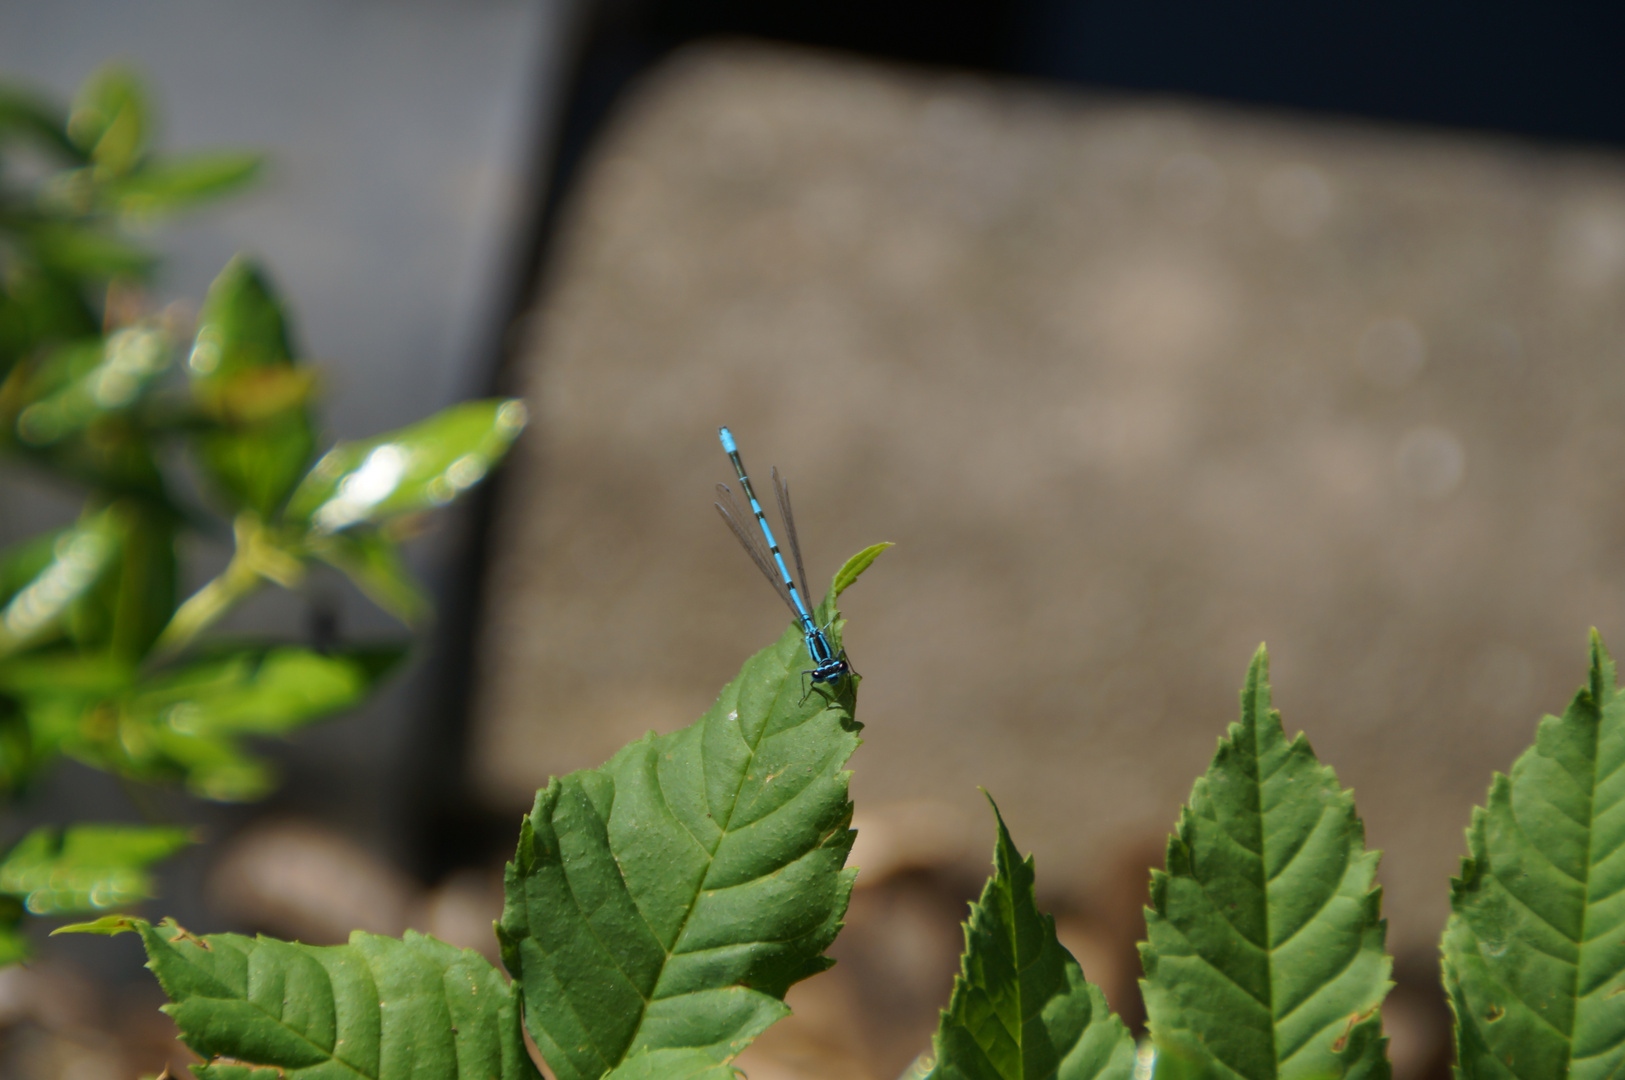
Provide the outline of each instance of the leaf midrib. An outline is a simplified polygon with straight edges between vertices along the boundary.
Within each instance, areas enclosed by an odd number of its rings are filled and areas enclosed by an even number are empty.
[[[282,1018],[274,1015],[261,1005],[251,999],[246,985],[242,997],[216,998],[209,998],[198,995],[203,1000],[228,1001],[241,1001],[259,1012],[272,1022],[318,1052],[331,1062],[335,1062],[363,1080],[382,1080],[382,1073],[369,1074],[337,1055],[335,1050],[326,1049],[303,1033],[287,1024]],[[367,971],[375,991],[378,984],[378,980],[371,964],[364,955],[358,953]],[[190,959],[186,962],[193,968],[224,987],[219,978]],[[380,1070],[382,1059],[382,1013],[381,1008],[378,1012],[380,1022],[379,1030]],[[340,1042],[337,1024],[337,1013],[335,1009],[335,1040]],[[324,976],[331,992],[333,988],[331,977],[327,977],[324,969]],[[294,1067],[271,1064],[271,1068],[281,1069]],[[169,945],[176,944],[173,940],[163,939],[161,935],[157,935]],[[338,997],[334,990],[335,1003]],[[252,948],[258,949],[256,942]]]
[[[1565,1073],[1572,1067],[1575,1032],[1580,1020],[1580,980],[1585,958],[1588,925],[1592,908],[1589,892],[1593,866],[1593,855],[1596,838],[1596,797],[1599,784],[1598,772],[1603,726],[1606,721],[1606,701],[1593,690],[1592,703],[1596,718],[1589,749],[1586,825],[1586,851],[1582,879],[1576,879],[1581,886],[1582,906],[1580,924],[1575,942],[1576,953],[1571,976],[1570,998],[1574,1002],[1564,1043]],[[1509,810],[1512,793],[1508,790]]]
[[[1267,1000],[1261,1002],[1270,1025],[1270,1079],[1279,1078],[1283,1058],[1280,1043],[1280,1021],[1275,1015],[1276,946],[1272,945],[1271,892],[1272,877],[1269,873],[1269,824],[1266,803],[1266,783],[1282,765],[1266,776],[1264,768],[1264,729],[1281,723],[1266,700],[1262,700],[1262,679],[1255,675],[1256,681],[1252,687],[1248,722],[1252,728],[1251,753],[1254,788],[1257,797],[1259,894],[1263,903],[1263,948],[1268,964],[1266,987]],[[1289,857],[1288,863],[1301,852],[1301,847]],[[1284,729],[1280,735],[1286,742]],[[1290,757],[1290,743],[1287,748]]]
[[[705,891],[710,873],[714,870],[716,852],[728,836],[732,820],[738,808],[739,795],[749,777],[761,744],[768,736],[768,723],[764,721],[755,739],[745,741],[750,753],[739,773],[739,778],[731,796],[726,822],[720,821],[716,846],[707,848],[706,871],[687,902],[682,919],[672,936],[672,948],[661,945],[664,958],[654,981],[655,986],[671,961],[678,954],[675,950],[696,908],[699,895]],[[626,1062],[628,1050],[637,1043],[649,1006],[657,999],[645,996],[638,990],[641,1003],[638,1020],[631,1038],[608,1067],[613,1070]],[[660,773],[657,768],[653,773],[656,790],[663,806],[672,814],[674,820],[682,820],[674,811],[666,794]],[[660,941],[660,935],[649,923],[641,908],[634,904],[640,918],[656,942]],[[779,702],[784,697],[782,679],[766,715],[771,717]],[[732,708],[733,718],[737,724],[739,716],[738,695]],[[636,992],[638,986],[628,978]],[[802,722],[809,722],[813,717],[809,717]],[[702,770],[704,757],[702,743]],[[570,895],[575,899],[573,888]]]
[[[1014,1080],[1020,1080],[1025,1073],[1026,1051],[1024,1040],[1025,1024],[1027,1017],[1025,996],[1023,990],[1022,973],[1036,963],[1036,956],[1027,964],[1022,964],[1016,923],[1017,919],[1016,874],[1023,868],[1018,858],[1017,865],[1012,866],[1007,885],[1006,896],[1010,918],[1001,922],[1009,942],[1015,976],[1014,987],[1016,1005],[1017,1031],[1009,1033],[1017,1049],[1017,1060],[1023,1071]],[[1014,851],[1006,853],[1007,857],[1014,854]]]

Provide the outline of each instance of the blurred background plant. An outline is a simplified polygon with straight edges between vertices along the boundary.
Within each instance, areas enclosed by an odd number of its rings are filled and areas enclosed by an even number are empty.
[[[218,275],[195,317],[177,303],[156,310],[143,291],[158,261],[135,237],[168,215],[241,189],[261,169],[259,156],[242,152],[156,153],[152,107],[138,77],[112,66],[93,74],[66,112],[26,91],[0,88],[0,454],[83,494],[79,519],[0,552],[0,806],[23,801],[63,755],[120,778],[138,807],[146,785],[177,785],[205,800],[260,799],[276,785],[275,771],[244,740],[281,735],[360,704],[407,652],[406,639],[364,644],[232,640],[204,635],[229,610],[266,585],[299,591],[313,563],[333,567],[409,628],[423,626],[432,606],[401,560],[399,547],[423,514],[446,504],[481,480],[525,424],[519,401],[463,403],[394,433],[337,445],[317,459],[319,374],[295,346],[282,304],[262,268],[238,256]],[[0,966],[28,955],[27,917],[85,914],[125,905],[151,894],[150,866],[191,842],[187,828],[71,822],[8,836],[0,864]],[[182,600],[177,545],[188,534],[224,540],[233,552],[224,570]]]

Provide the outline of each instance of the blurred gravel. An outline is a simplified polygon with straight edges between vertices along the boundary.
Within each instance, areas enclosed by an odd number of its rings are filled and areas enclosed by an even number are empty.
[[[520,809],[550,774],[598,764],[627,738],[688,723],[786,616],[709,507],[713,482],[730,478],[714,427],[730,423],[754,472],[776,463],[790,478],[814,581],[867,542],[898,542],[845,598],[867,732],[852,783],[859,808],[947,803],[979,875],[993,838],[977,784],[994,793],[1048,893],[1087,910],[1143,889],[1143,871],[1230,719],[1251,650],[1267,638],[1284,717],[1356,791],[1382,866],[1393,946],[1403,957],[1432,955],[1471,804],[1583,681],[1590,625],[1625,649],[1625,337],[1625,160],[1598,152],[1261,114],[1178,101],[1098,97],[747,45],[682,52],[629,99],[580,188],[536,315],[521,380],[537,421],[510,473],[483,648],[476,768],[494,807]]]

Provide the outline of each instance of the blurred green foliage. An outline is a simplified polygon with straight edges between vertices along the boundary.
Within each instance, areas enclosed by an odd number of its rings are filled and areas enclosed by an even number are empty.
[[[410,427],[317,454],[319,373],[299,355],[283,305],[262,267],[239,255],[220,272],[193,319],[179,303],[155,310],[144,290],[159,260],[132,237],[165,216],[240,189],[260,172],[258,155],[216,152],[174,155],[156,153],[154,111],[138,77],[109,67],[92,76],[66,112],[23,90],[0,88],[0,457],[83,492],[79,520],[0,552],[0,806],[14,805],[63,754],[134,783],[179,785],[201,798],[258,799],[275,785],[274,771],[244,744],[244,737],[281,735],[359,704],[402,657],[407,644],[318,650],[287,642],[208,642],[202,635],[231,608],[266,585],[298,590],[313,562],[334,567],[410,627],[428,618],[430,602],[406,569],[397,546],[417,517],[452,500],[487,475],[525,424],[520,402],[495,400],[457,405]],[[188,841],[173,827],[77,825],[31,832],[0,853],[0,965],[25,955],[24,915],[94,913],[149,895],[148,867]],[[176,542],[188,533],[229,539],[234,550],[227,569],[183,600]]]

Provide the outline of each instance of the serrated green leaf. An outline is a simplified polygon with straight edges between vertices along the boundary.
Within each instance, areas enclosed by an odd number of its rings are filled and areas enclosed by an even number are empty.
[[[1081,967],[1056,938],[1053,918],[1039,912],[1033,894],[1035,872],[1033,858],[1022,859],[995,804],[998,833],[994,859],[995,869],[964,927],[966,946],[948,1009],[943,1012],[933,1041],[936,1063],[929,1075],[934,1080],[1130,1080],[1135,1060],[1135,1041],[1119,1018],[1110,1012],[1101,989],[1087,982]]]
[[[212,1064],[189,1066],[195,1080],[286,1080],[285,1075],[280,1069],[243,1065],[232,1063],[216,1063]]]
[[[314,536],[310,544],[311,550],[318,558],[341,571],[374,602],[409,626],[423,623],[432,612],[432,602],[413,577],[401,558],[398,544],[374,530],[354,529],[346,532]]]
[[[89,517],[51,537],[48,557],[36,542],[16,552],[3,576],[22,579],[24,569],[34,571],[3,599],[0,609],[0,658],[56,636],[75,604],[84,597],[113,565],[119,550],[116,522],[110,510]]]
[[[1364,849],[1364,832],[1350,793],[1340,787],[1332,769],[1319,763],[1302,734],[1289,742],[1270,702],[1266,652],[1259,648],[1242,693],[1241,722],[1231,725],[1204,777],[1198,779],[1168,846],[1166,870],[1154,873],[1147,919],[1148,941],[1141,945],[1144,994],[1160,1075],[1184,1074],[1240,1080],[1305,1080],[1309,1078],[1389,1076],[1378,1010],[1390,984],[1379,890],[1373,886],[1378,854]]]
[[[1625,1012],[1618,997],[1625,986],[1625,856],[1625,699],[1616,686],[1615,666],[1596,631],[1592,631],[1589,681],[1573,698],[1562,718],[1546,716],[1539,723],[1536,742],[1515,761],[1510,776],[1495,775],[1486,808],[1475,809],[1459,878],[1452,880],[1452,912],[1442,942],[1444,979],[1455,1015],[1459,1076],[1466,1080],[1603,1079],[1625,1068]]]
[[[491,399],[453,405],[416,424],[366,440],[339,444],[322,457],[290,497],[285,517],[309,525],[316,533],[334,533],[362,523],[377,523],[397,516],[441,507],[479,482],[504,455],[527,421],[525,407],[518,399]]]
[[[830,965],[823,952],[840,928],[855,871],[842,869],[853,838],[844,764],[858,744],[854,677],[806,693],[803,672],[810,664],[803,636],[793,625],[776,644],[752,657],[707,713],[689,727],[664,736],[650,735],[622,749],[607,765],[551,780],[523,824],[516,857],[506,874],[506,903],[498,931],[504,962],[523,987],[528,1028],[558,1080],[595,1080],[647,1051],[690,1049],[725,1064],[787,1010],[781,999],[790,986]],[[840,624],[828,598],[819,610],[838,649]]]
[[[0,862],[0,891],[18,897],[33,915],[78,914],[122,906],[153,896],[149,867],[193,842],[188,830],[162,827],[77,824],[61,830],[51,827],[37,828],[13,846]]]
[[[831,589],[831,598],[837,598],[861,576],[885,550],[895,545],[889,542],[883,542],[866,548],[852,557],[839,569],[834,578]]]
[[[208,152],[166,158],[149,162],[134,172],[105,187],[102,197],[110,210],[127,217],[146,218],[168,213],[237,191],[251,182],[263,166],[263,155],[235,152]]]
[[[186,365],[194,394],[205,412],[227,421],[197,436],[196,445],[202,464],[213,482],[237,507],[249,509],[266,518],[279,507],[307,468],[316,442],[308,405],[311,377],[295,365],[283,308],[263,272],[247,259],[234,257],[211,285],[199,316],[197,333]],[[277,407],[246,418],[231,403],[244,397],[274,400]],[[290,395],[277,391],[291,384],[300,392]]]
[[[172,1003],[163,1008],[174,1020],[186,1045],[209,1061],[198,1075],[225,1078],[253,1077],[249,1065],[279,1069],[282,1080],[538,1080],[521,1038],[517,989],[481,956],[409,930],[401,940],[354,931],[345,946],[315,946],[230,934],[191,935],[169,919],[156,928],[140,918],[118,917],[63,930],[107,934],[140,933],[153,972]]]

